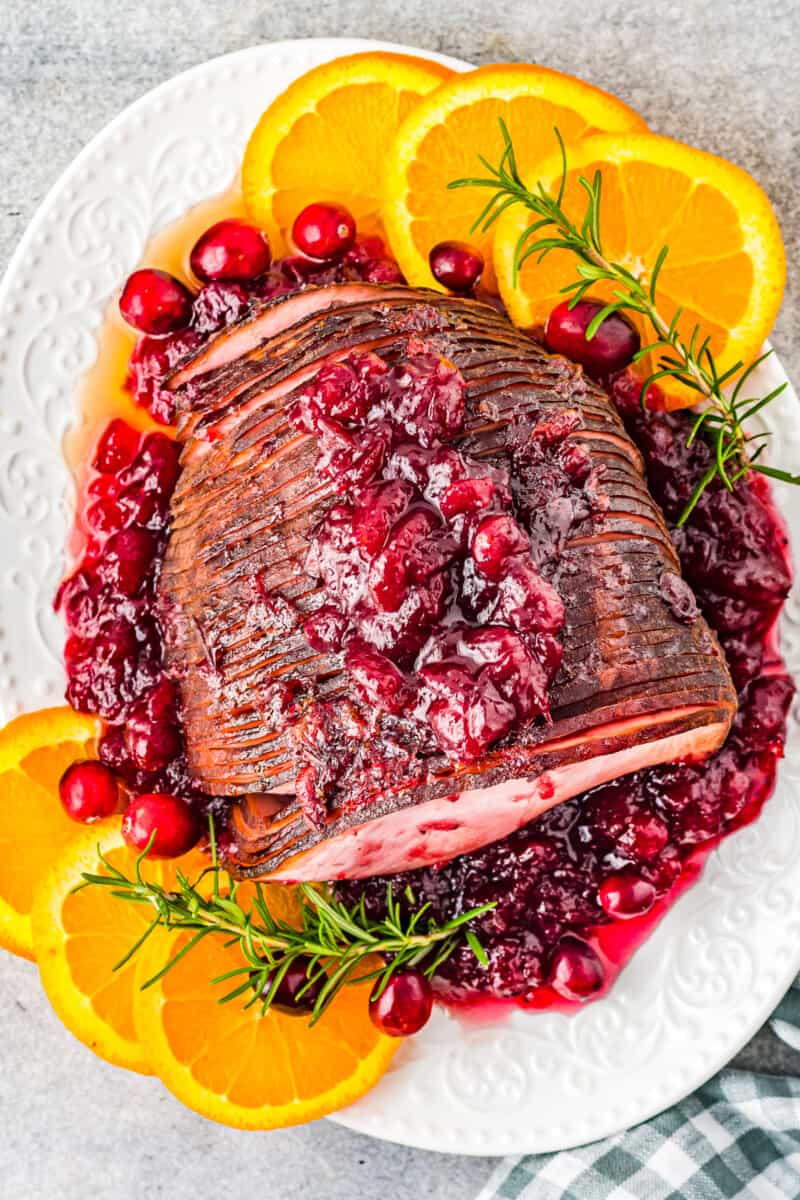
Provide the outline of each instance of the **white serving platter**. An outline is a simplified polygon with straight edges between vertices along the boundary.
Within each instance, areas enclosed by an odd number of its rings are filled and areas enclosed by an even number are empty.
[[[641,1121],[685,1096],[729,1060],[765,1020],[800,967],[800,710],[795,706],[777,790],[757,823],[729,838],[711,857],[700,882],[681,898],[604,999],[573,1016],[517,1011],[502,1020],[474,1022],[437,1010],[423,1033],[404,1045],[388,1075],[368,1096],[333,1119],[353,1129],[425,1149],[484,1155],[559,1149],[590,1141]],[[322,61],[372,47],[419,53],[406,47],[348,39],[319,39],[262,45],[207,62],[163,84],[126,109],[81,152],[48,194],[21,241],[0,287],[0,718],[62,701],[64,680],[61,664],[62,628],[51,607],[70,519],[70,479],[60,451],[64,432],[74,419],[76,382],[94,360],[104,312],[153,234],[193,205],[226,189],[235,178],[247,136],[266,104],[297,76]],[[783,466],[800,471],[800,409],[791,387],[768,411]],[[800,591],[793,589],[781,627],[782,646],[790,670],[800,676]],[[800,545],[800,496],[782,485],[776,491],[794,545]],[[758,385],[767,390],[786,377],[774,357],[761,370]],[[429,54],[460,70],[464,63]]]

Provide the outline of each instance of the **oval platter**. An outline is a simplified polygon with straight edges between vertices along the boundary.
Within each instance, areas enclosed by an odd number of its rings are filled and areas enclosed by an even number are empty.
[[[777,790],[756,823],[730,837],[711,855],[700,882],[679,900],[603,999],[575,1015],[515,1011],[499,1020],[466,1020],[439,1009],[423,1033],[402,1048],[391,1071],[368,1096],[333,1119],[355,1130],[421,1148],[479,1155],[546,1151],[574,1146],[634,1125],[684,1097],[727,1062],[765,1020],[800,967],[800,708],[795,704]],[[462,71],[468,64],[406,47],[347,39],[316,39],[261,45],[204,63],[154,89],[123,112],[80,153],[50,191],[19,244],[0,288],[0,718],[63,700],[62,625],[51,609],[71,515],[70,478],[60,450],[65,431],[76,418],[76,382],[94,361],[105,310],[154,233],[193,205],[228,188],[236,176],[247,136],[264,107],[296,77],[322,61],[373,47],[427,55]],[[791,387],[769,409],[769,427],[780,436],[782,466],[800,471],[800,410]],[[794,587],[780,629],[788,669],[800,676],[800,591]],[[775,491],[794,545],[800,545],[800,495],[780,484]],[[766,391],[786,378],[775,357],[763,365],[756,383]]]

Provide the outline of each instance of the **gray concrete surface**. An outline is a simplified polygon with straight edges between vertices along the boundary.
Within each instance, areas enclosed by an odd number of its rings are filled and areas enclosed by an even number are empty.
[[[651,0],[494,0],[490,3],[467,0],[212,0],[2,0],[0,44],[0,270],[45,191],[84,143],[128,103],[158,82],[209,57],[264,41],[303,36],[372,36],[445,51],[478,62],[525,58],[575,73],[619,94],[644,115],[654,129],[730,157],[754,173],[774,202],[784,233],[790,264],[800,262],[800,190],[796,185],[800,131],[800,9],[786,0],[689,0],[655,5]],[[211,1125],[184,1110],[150,1081],[115,1070],[93,1057],[66,1034],[44,1001],[33,967],[4,955],[0,960],[0,1115],[0,1196],[5,1200],[127,1200],[140,1197],[183,1200],[258,1194],[268,1200],[380,1200],[470,1200],[488,1176],[491,1161],[417,1152],[355,1136],[327,1122],[272,1134],[245,1135]],[[799,275],[790,269],[790,287],[773,339],[791,375],[800,376],[800,333],[797,328]],[[763,1032],[742,1054],[743,1066],[770,1071],[798,1070],[800,1060]]]

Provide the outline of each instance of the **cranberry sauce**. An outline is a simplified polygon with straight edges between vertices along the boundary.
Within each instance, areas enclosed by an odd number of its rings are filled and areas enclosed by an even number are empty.
[[[611,391],[631,434],[644,455],[650,488],[668,516],[686,575],[708,622],[715,628],[729,658],[739,694],[740,711],[725,746],[708,761],[669,764],[628,776],[556,807],[509,838],[444,865],[394,877],[336,885],[351,900],[364,893],[370,913],[383,913],[388,885],[401,905],[429,901],[433,916],[443,920],[490,901],[497,907],[473,924],[489,959],[484,970],[466,945],[438,969],[434,983],[443,998],[512,997],[537,1007],[582,1001],[602,993],[669,904],[695,879],[707,853],[720,837],[755,818],[772,791],[794,687],[775,649],[773,627],[791,583],[785,536],[763,479],[756,476],[730,493],[720,484],[709,487],[682,529],[675,525],[696,483],[710,464],[711,451],[704,442],[685,447],[691,423],[686,413],[640,412],[637,383],[625,374],[616,378]],[[672,598],[678,606],[687,603],[683,593]]]
[[[750,474],[748,487],[729,491],[719,483],[705,490],[686,525],[677,528],[677,523],[696,485],[711,463],[711,451],[702,439],[686,449],[686,415],[641,412],[638,384],[624,372],[613,381],[612,396],[631,436],[644,455],[649,488],[670,523],[685,576],[723,645],[734,680],[740,690],[766,670],[773,670],[777,657],[767,636],[774,625],[790,587],[792,578],[785,532],[771,502],[769,487],[764,476]]]
[[[98,714],[108,723],[99,747],[100,760],[117,772],[129,789],[191,792],[185,765],[174,687],[162,670],[161,637],[154,611],[156,581],[165,543],[170,497],[179,473],[179,448],[175,441],[160,431],[142,434],[118,418],[109,424],[97,445],[80,520],[85,548],[75,571],[61,584],[56,601],[66,620],[68,633],[65,651],[67,698],[76,710]]]
[[[305,570],[321,582],[325,602],[301,625],[308,643],[318,651],[343,651],[352,702],[381,739],[381,716],[404,717],[404,741],[410,739],[419,754],[439,753],[459,763],[475,760],[519,726],[549,716],[548,687],[561,662],[564,607],[556,591],[534,566],[530,538],[515,516],[509,472],[478,460],[446,444],[463,432],[465,383],[456,369],[412,337],[405,357],[390,365],[374,354],[362,353],[323,367],[291,408],[288,419],[299,429],[317,437],[317,473],[331,481],[339,498],[313,532]],[[322,749],[297,743],[302,768],[298,794],[307,817],[316,822],[330,793],[351,763],[341,740],[327,740],[321,720]],[[549,421],[530,433],[550,471],[561,472],[570,489],[582,486],[569,471],[573,450]],[[334,728],[340,715],[332,710],[329,723]]]
[[[206,803],[188,777],[175,688],[162,670],[161,636],[155,611],[155,591],[166,538],[170,498],[179,474],[179,445],[165,432],[142,433],[118,417],[108,424],[98,440],[88,472],[82,471],[81,494],[73,544],[81,550],[76,568],[62,584],[55,600],[67,623],[65,662],[68,682],[66,696],[73,708],[100,716],[108,724],[99,746],[100,759],[115,771],[130,790],[140,793],[174,793]],[[263,275],[245,282],[210,282],[192,298],[188,327],[163,336],[143,335],[137,340],[129,362],[128,387],[135,402],[166,426],[175,418],[172,396],[162,385],[166,375],[216,331],[240,318],[263,299],[331,280],[401,279],[379,238],[359,239],[334,267],[292,257],[275,262]]]

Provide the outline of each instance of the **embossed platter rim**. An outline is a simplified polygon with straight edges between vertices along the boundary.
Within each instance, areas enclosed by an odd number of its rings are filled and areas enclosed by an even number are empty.
[[[758,823],[732,836],[711,856],[701,881],[681,898],[603,1000],[574,1015],[517,1012],[501,1020],[469,1020],[438,1010],[424,1033],[403,1048],[389,1074],[373,1092],[334,1120],[360,1131],[422,1148],[473,1154],[533,1152],[573,1146],[637,1123],[686,1095],[726,1062],[763,1022],[800,966],[800,706],[795,705],[777,790]],[[295,77],[320,61],[371,47],[421,54],[409,47],[355,40],[315,39],[254,47],[203,64],[160,86],[124,111],[81,152],[48,194],[21,241],[0,287],[0,717],[60,700],[63,686],[59,655],[64,635],[50,605],[59,574],[69,517],[69,478],[59,447],[72,418],[75,381],[93,362],[104,310],[153,233],[193,204],[224,190],[234,176],[246,136],[265,104]],[[770,428],[780,432],[782,464],[800,470],[800,431],[796,395],[789,389],[769,411]],[[800,675],[800,591],[794,589],[782,626],[782,643],[790,669]],[[800,499],[783,486],[776,491],[794,543],[800,542]],[[772,387],[786,377],[774,359],[763,366],[759,386]],[[468,65],[430,54],[461,70]]]

